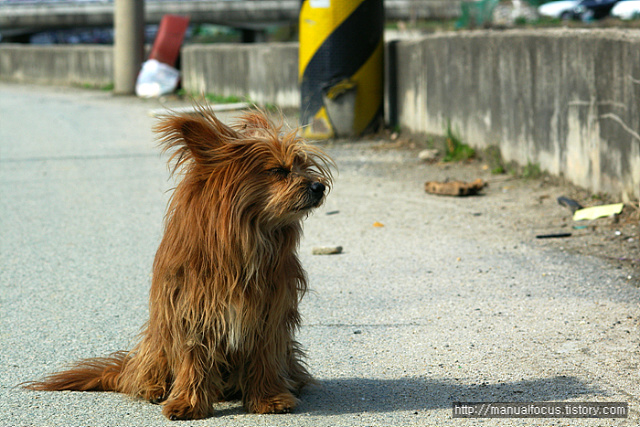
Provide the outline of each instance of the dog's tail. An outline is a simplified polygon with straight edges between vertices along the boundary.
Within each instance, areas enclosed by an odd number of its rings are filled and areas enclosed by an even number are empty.
[[[130,358],[127,352],[122,351],[114,353],[107,357],[86,359],[76,363],[70,369],[52,374],[39,381],[32,381],[21,384],[24,388],[37,391],[57,391],[64,390],[87,391],[119,391],[119,379],[123,369]]]

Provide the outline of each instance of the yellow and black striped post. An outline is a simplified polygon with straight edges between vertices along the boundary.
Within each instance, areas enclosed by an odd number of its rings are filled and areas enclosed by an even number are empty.
[[[306,137],[317,138],[358,135],[377,128],[383,122],[383,84],[384,56],[383,36],[384,16],[383,0],[302,0],[299,27],[300,46],[299,51],[299,76],[301,95],[301,123]]]

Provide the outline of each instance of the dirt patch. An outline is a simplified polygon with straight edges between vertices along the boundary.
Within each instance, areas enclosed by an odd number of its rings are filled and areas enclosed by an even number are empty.
[[[620,202],[607,195],[594,195],[585,190],[558,183],[547,177],[523,184],[543,189],[539,197],[549,196],[547,201],[540,200],[541,209],[535,209],[541,215],[530,219],[541,227],[546,227],[562,230],[571,233],[571,237],[549,243],[555,247],[575,253],[603,258],[621,268],[629,268],[633,273],[626,278],[634,282],[635,286],[640,286],[640,228],[639,224],[640,212],[636,203],[626,204],[620,215],[587,221],[573,221],[573,214],[569,209],[558,204],[556,198],[551,196],[561,192],[585,207]],[[545,178],[549,183],[545,185]]]
[[[571,184],[560,178],[547,175],[543,172],[531,173],[525,168],[507,168],[508,173],[496,174],[491,172],[496,170],[494,154],[479,153],[475,158],[460,162],[441,162],[442,155],[428,162],[420,162],[419,152],[427,148],[442,147],[438,139],[390,134],[376,135],[378,143],[373,145],[374,150],[400,150],[425,167],[425,182],[431,179],[448,180],[472,180],[478,177],[489,184],[483,191],[487,209],[484,213],[499,221],[504,221],[503,228],[518,234],[522,240],[545,248],[601,258],[619,268],[623,277],[634,286],[640,286],[640,209],[636,201],[625,205],[620,215],[587,221],[573,221],[573,211],[557,202],[559,197],[571,198],[584,207],[622,202],[607,194],[595,194]],[[566,237],[536,239],[537,235],[571,235]]]

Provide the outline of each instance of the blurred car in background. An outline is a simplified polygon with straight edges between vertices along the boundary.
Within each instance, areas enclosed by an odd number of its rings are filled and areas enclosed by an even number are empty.
[[[640,18],[640,1],[634,0],[621,0],[616,3],[610,12],[612,16],[622,19],[627,20]]]
[[[609,15],[612,9],[620,0],[583,0],[579,1],[553,1],[539,6],[538,11],[540,15],[567,20],[572,19],[577,20],[588,21],[596,19],[601,19]]]
[[[553,1],[543,4],[538,7],[538,13],[543,16],[553,18],[566,20],[574,18],[573,10],[578,6],[581,1],[579,0],[575,0],[573,1]]]
[[[609,16],[612,9],[619,0],[583,0],[573,9],[574,19],[578,19],[584,21],[597,20]]]

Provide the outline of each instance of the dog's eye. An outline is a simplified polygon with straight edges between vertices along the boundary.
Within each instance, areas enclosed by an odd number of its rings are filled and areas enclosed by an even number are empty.
[[[281,177],[287,177],[290,173],[291,172],[287,169],[282,167],[277,167],[279,168],[274,168],[269,170],[269,173]]]

